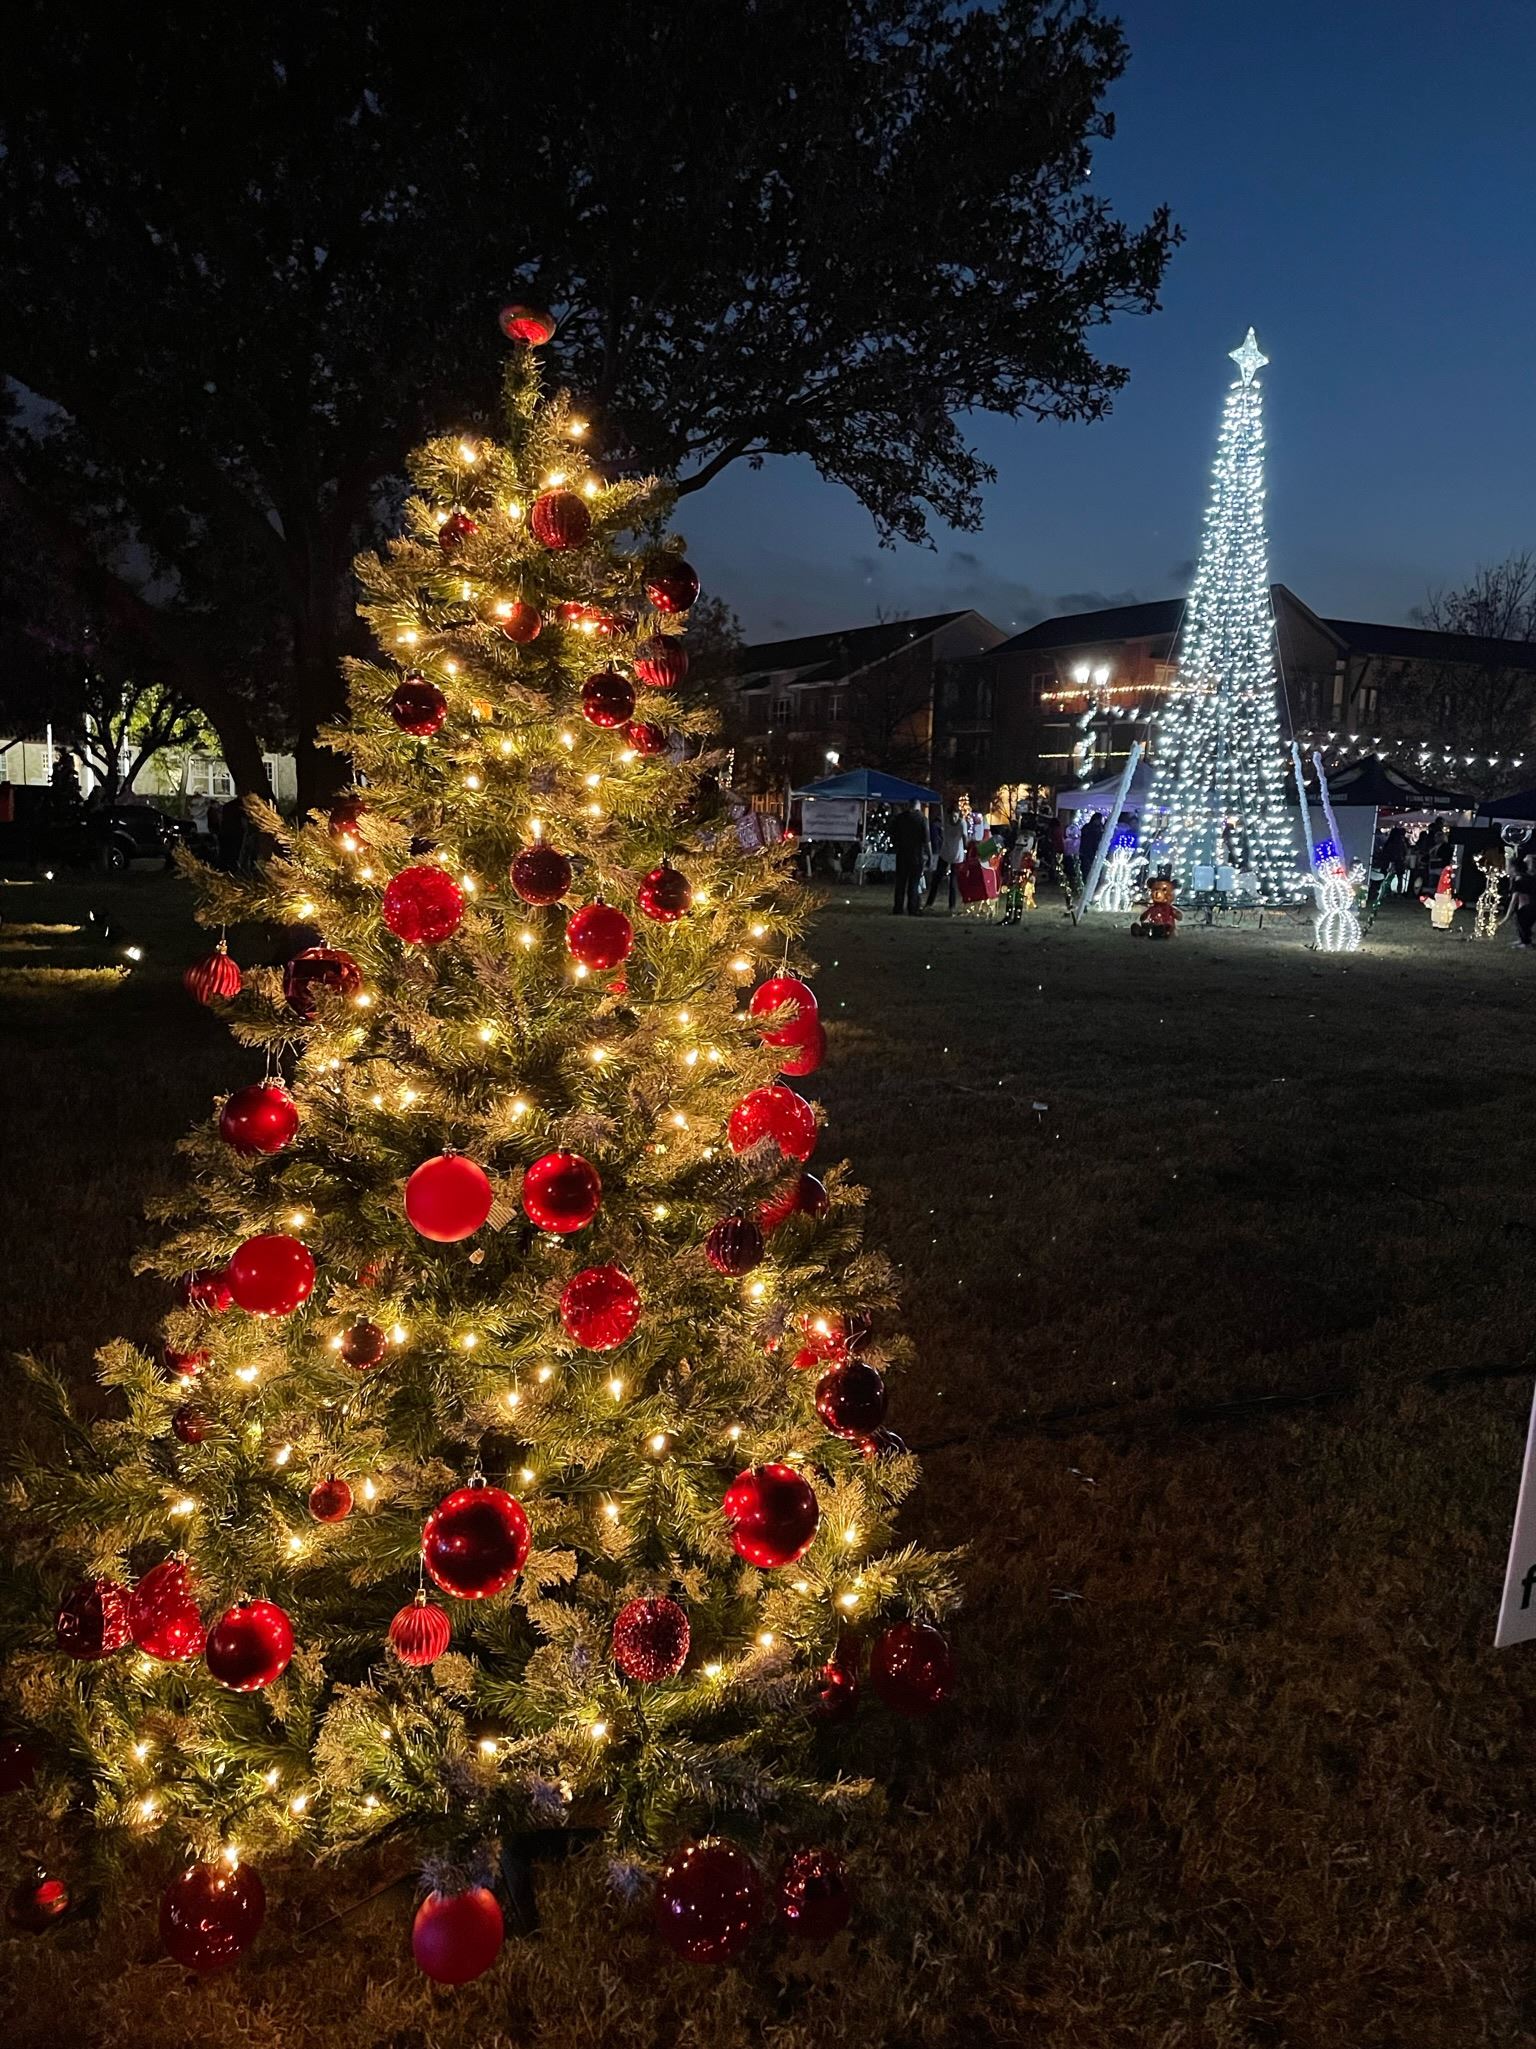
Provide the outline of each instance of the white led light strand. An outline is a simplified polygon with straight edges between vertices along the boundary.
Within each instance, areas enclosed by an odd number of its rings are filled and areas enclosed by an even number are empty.
[[[1262,396],[1256,373],[1266,362],[1251,327],[1240,349],[1230,352],[1240,372],[1227,395],[1197,568],[1180,639],[1177,680],[1164,718],[1160,720],[1150,808],[1152,873],[1167,867],[1185,895],[1193,889],[1195,867],[1231,865],[1265,903],[1296,897],[1295,823],[1285,800],[1284,763],[1264,518]]]

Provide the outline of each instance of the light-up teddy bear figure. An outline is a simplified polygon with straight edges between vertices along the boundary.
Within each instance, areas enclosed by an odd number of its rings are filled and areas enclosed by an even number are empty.
[[[1420,895],[1420,902],[1429,909],[1432,927],[1437,930],[1452,930],[1455,912],[1462,907],[1461,900],[1454,897],[1452,884],[1453,868],[1448,865],[1442,869],[1434,896]]]
[[[1485,886],[1475,905],[1475,937],[1491,940],[1495,937],[1501,921],[1502,894],[1501,883],[1506,873],[1506,861],[1504,849],[1500,844],[1485,849],[1476,856],[1476,864],[1486,877]]]
[[[1313,886],[1317,894],[1318,910],[1314,928],[1315,946],[1322,951],[1357,951],[1361,944],[1361,926],[1354,907],[1361,872],[1359,868],[1349,869],[1341,858],[1335,856],[1319,863],[1313,877]]]
[[[1116,834],[1111,846],[1094,904],[1094,909],[1122,914],[1132,908],[1133,890],[1133,870],[1136,848],[1136,836],[1129,832]]]
[[[1172,937],[1182,914],[1174,906],[1175,882],[1169,877],[1157,877],[1148,882],[1149,903],[1142,913],[1141,918],[1129,928],[1133,935],[1166,941]]]

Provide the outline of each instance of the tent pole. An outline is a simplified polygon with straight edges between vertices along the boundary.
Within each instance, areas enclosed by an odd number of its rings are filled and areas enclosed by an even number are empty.
[[[1085,879],[1082,894],[1071,915],[1075,926],[1089,907],[1098,884],[1125,802],[1134,773],[1143,752],[1143,743],[1138,740],[1132,742],[1105,830],[1100,840],[1091,872]]]

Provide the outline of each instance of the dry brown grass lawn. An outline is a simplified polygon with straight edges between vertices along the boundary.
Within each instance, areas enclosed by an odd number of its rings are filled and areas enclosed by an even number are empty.
[[[545,1932],[464,1993],[432,1993],[405,1959],[406,1903],[396,1895],[315,1936],[325,1884],[285,1874],[258,1953],[229,1981],[190,1985],[156,1955],[148,1908],[3,1946],[12,2043],[312,2048],[954,2049],[991,2040],[1087,2049],[1477,2049],[1536,2040],[1531,1964],[1536,1905],[1528,1819],[1536,1802],[1536,1652],[1489,1648],[1528,1403],[1530,1360],[1536,1291],[1530,1197],[1536,962],[1431,934],[1416,907],[1387,916],[1356,960],[1314,958],[1296,932],[1192,932],[1156,948],[1040,910],[1020,932],[833,902],[815,935],[833,1052],[820,1082],[831,1154],[846,1153],[871,1189],[870,1234],[902,1262],[922,1368],[899,1389],[897,1426],[928,1458],[915,1513],[927,1541],[971,1547],[959,1706],[927,1729],[862,1723],[863,1758],[891,1781],[888,1822],[856,1858],[863,1902],[851,1937],[805,1966],[767,1946],[750,1968],[712,1976],[663,1961],[595,1869],[551,1868],[540,1885]],[[85,1369],[92,1345],[151,1314],[126,1271],[142,1199],[184,1125],[249,1064],[173,985],[190,945],[174,883],[0,890],[4,917],[57,926],[105,899],[150,947],[144,969],[120,983],[67,933],[0,931],[7,1337]]]

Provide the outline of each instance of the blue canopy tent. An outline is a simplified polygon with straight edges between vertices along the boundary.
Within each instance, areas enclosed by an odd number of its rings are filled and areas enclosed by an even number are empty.
[[[793,799],[804,798],[892,803],[941,803],[940,793],[881,771],[858,769],[815,781],[791,792]]]
[[[881,771],[859,768],[815,781],[791,792],[792,799],[801,803],[800,832],[804,842],[858,847],[855,866],[861,880],[894,867],[894,859],[883,839],[871,840],[868,833],[869,805],[941,804],[941,793]]]

